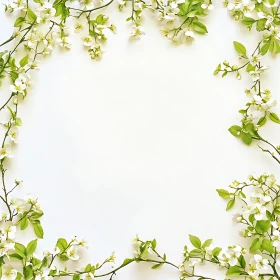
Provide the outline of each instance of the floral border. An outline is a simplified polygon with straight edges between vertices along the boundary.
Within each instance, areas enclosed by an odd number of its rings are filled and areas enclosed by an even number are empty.
[[[203,263],[212,263],[225,270],[226,277],[242,276],[246,279],[280,279],[278,268],[280,264],[280,186],[276,182],[274,175],[264,174],[258,177],[251,175],[245,182],[233,181],[229,190],[217,189],[218,194],[227,201],[227,210],[232,209],[238,199],[242,205],[240,211],[233,216],[234,222],[242,224],[241,235],[250,240],[251,244],[248,250],[239,245],[234,245],[224,249],[212,246],[212,238],[202,242],[197,236],[189,235],[191,248],[184,246],[182,263],[177,265],[169,261],[166,254],[158,252],[156,239],[144,241],[137,237],[133,240],[133,257],[125,259],[121,265],[108,270],[108,264],[113,265],[115,261],[114,252],[101,263],[86,265],[80,269],[72,270],[66,266],[80,258],[82,247],[86,247],[86,240],[58,238],[54,250],[44,252],[41,258],[35,255],[38,239],[31,240],[26,246],[17,241],[17,231],[32,226],[37,238],[44,238],[44,231],[39,219],[44,215],[37,198],[32,197],[20,198],[11,196],[13,192],[20,184],[21,180],[15,180],[14,186],[6,186],[6,163],[11,157],[12,148],[17,142],[17,138],[22,121],[19,116],[18,109],[26,97],[31,83],[30,71],[38,68],[38,58],[50,55],[57,45],[68,50],[71,46],[68,19],[74,18],[75,22],[73,28],[76,33],[83,33],[82,41],[92,59],[101,59],[103,52],[103,45],[107,38],[107,32],[116,32],[116,26],[112,24],[107,16],[96,12],[112,4],[113,0],[106,3],[89,0],[68,1],[64,0],[47,1],[43,0],[11,0],[5,5],[5,12],[17,15],[14,23],[15,31],[0,47],[11,46],[11,50],[6,49],[0,52],[0,83],[7,78],[11,80],[10,95],[1,107],[0,111],[8,109],[9,117],[3,124],[5,131],[0,150],[0,167],[3,192],[0,197],[6,209],[1,216],[0,237],[0,277],[4,280],[16,280],[25,279],[46,280],[63,277],[70,277],[74,280],[84,279],[88,280],[103,277],[111,280],[119,270],[133,263],[147,262],[152,264],[152,269],[157,269],[164,265],[169,265],[179,272],[180,279],[216,279],[198,274],[196,267]],[[260,129],[269,120],[280,124],[279,116],[273,111],[276,103],[269,90],[262,88],[261,78],[269,68],[261,64],[268,52],[275,54],[280,52],[280,3],[273,0],[234,0],[223,2],[234,19],[243,23],[251,30],[255,27],[262,37],[255,50],[249,55],[245,46],[238,42],[234,42],[234,47],[240,57],[241,65],[235,65],[225,61],[217,66],[214,73],[224,76],[234,73],[239,80],[245,72],[252,77],[252,86],[245,91],[249,99],[244,109],[239,111],[242,117],[240,125],[234,125],[229,128],[230,133],[248,145],[255,141],[266,146],[259,146],[262,151],[268,154],[279,164],[280,148],[261,136]],[[132,23],[131,37],[138,38],[145,34],[144,28],[141,24],[142,12],[146,9],[158,18],[161,30],[166,37],[177,43],[182,43],[194,39],[195,33],[204,34],[208,32],[202,20],[213,7],[211,0],[145,0],[119,0],[118,7],[121,12],[130,8],[130,14],[126,20]],[[18,50],[25,55],[18,58]]]

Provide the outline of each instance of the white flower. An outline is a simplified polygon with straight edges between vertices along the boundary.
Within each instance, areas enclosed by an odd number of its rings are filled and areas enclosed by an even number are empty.
[[[205,1],[201,6],[202,9],[214,10],[212,9],[214,8],[212,3],[209,1]]]
[[[22,80],[18,78],[17,80],[16,78],[14,85],[11,85],[10,88],[12,92],[17,93],[15,92],[23,93],[26,88],[26,84],[21,81]]]
[[[227,7],[229,11],[233,11],[239,9],[240,9],[241,5],[241,0],[232,0],[234,1],[229,1]]]
[[[252,57],[250,63],[255,66],[256,65],[259,63],[262,58],[262,56],[260,55],[255,55],[253,56]]]
[[[274,221],[271,223],[273,227],[277,229],[280,228],[280,220],[278,221]]]
[[[82,38],[84,46],[90,47],[91,45],[92,47],[94,40],[93,42],[93,37],[91,36],[86,36]]]
[[[82,279],[86,280],[90,280],[94,279],[94,274],[90,272],[88,273],[87,273],[84,275]]]
[[[0,148],[0,159],[9,158],[11,158],[12,157],[11,152],[11,146],[12,145],[8,144],[6,145],[2,148]]]
[[[15,280],[17,277],[17,272],[12,266],[8,264],[4,264],[3,266],[2,264],[2,275],[1,280]]]
[[[255,204],[254,208],[253,209],[254,216],[257,221],[259,220],[266,219],[266,207],[263,206],[259,204]]]
[[[11,241],[3,240],[0,243],[0,256],[3,256],[7,254],[9,252],[7,251],[14,250],[14,247],[15,243]]]
[[[79,4],[84,8],[88,9],[92,9],[94,6],[94,4],[92,0],[79,0]]]
[[[232,222],[239,223],[242,221],[243,217],[241,214],[237,213],[235,215],[234,213],[232,220],[234,221]]]
[[[194,33],[193,32],[188,30],[188,31],[185,32],[186,39],[191,40],[195,39],[194,38]]]
[[[19,131],[17,126],[13,126],[9,131],[8,135],[9,135],[10,140],[15,143],[17,143],[17,139]]]
[[[272,247],[278,247],[280,244],[280,232],[278,230],[274,230],[273,233],[272,237],[271,237],[273,241],[272,245],[274,246]]]
[[[81,22],[77,21],[74,26],[74,32],[77,33],[81,32],[84,28],[83,24]]]
[[[35,280],[48,280],[52,278],[49,276],[49,269],[45,269],[42,271],[37,272],[39,271],[35,272],[38,273],[35,277]]]
[[[25,0],[11,0],[13,1],[9,1],[9,4],[12,9],[17,10],[23,10],[26,6],[27,4]]]
[[[256,254],[255,256],[254,254],[254,259],[256,263],[256,267],[258,270],[263,269],[268,269],[268,267],[269,261],[267,259],[263,259],[261,255]]]
[[[74,245],[67,249],[66,253],[68,257],[72,260],[76,260],[75,261],[79,259],[81,257],[78,254],[78,246]]]
[[[278,254],[276,258],[276,263],[280,268],[280,255]]]
[[[2,229],[2,232],[5,238],[5,240],[15,240],[16,236],[16,226],[15,226],[10,222],[6,222],[4,226],[4,229]]]
[[[253,81],[255,82],[259,80],[260,78],[260,71],[256,70],[257,71],[250,71],[251,76]]]
[[[60,46],[64,48],[69,49],[71,48],[71,44],[69,38],[65,36],[62,37],[57,39],[58,42]]]
[[[228,258],[228,262],[231,266],[235,266],[237,264],[239,256],[241,255],[241,250],[243,249],[239,246],[236,246],[236,247],[228,249],[226,252],[227,258]]]
[[[254,10],[255,6],[255,5],[252,1],[248,0],[244,0],[242,1],[243,7],[243,12],[246,17],[250,17],[252,14],[250,13]]]
[[[139,38],[140,36],[145,35],[145,34],[143,26],[139,25],[135,25],[132,27],[132,31],[130,36],[135,38]]]

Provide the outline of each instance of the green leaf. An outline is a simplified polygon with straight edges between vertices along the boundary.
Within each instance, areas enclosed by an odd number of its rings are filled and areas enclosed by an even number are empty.
[[[21,255],[14,253],[12,254],[10,254],[9,257],[11,260],[23,260],[23,257]]]
[[[222,248],[218,247],[214,248],[212,251],[212,255],[215,257],[217,257],[220,253],[222,250]]]
[[[236,41],[233,42],[234,46],[234,47],[238,54],[245,56],[246,56],[247,51],[246,50],[245,46],[242,44]]]
[[[26,64],[27,66],[27,64],[29,60],[29,55],[27,55],[21,59],[19,64],[20,64],[21,67],[24,67]]]
[[[250,133],[242,132],[240,134],[242,140],[245,144],[250,145],[252,142],[252,135]]]
[[[126,258],[123,262],[121,266],[122,267],[123,267],[129,264],[135,260],[128,258]]]
[[[202,23],[200,22],[193,22],[192,27],[194,31],[201,34],[204,34],[208,33],[207,27]]]
[[[80,280],[80,275],[79,274],[75,274],[75,276],[74,274],[72,279],[75,280]]]
[[[35,239],[28,243],[27,248],[27,255],[32,255],[36,249],[37,247],[37,239]]]
[[[66,239],[62,238],[59,238],[56,244],[56,247],[58,247],[62,253],[63,252],[68,248],[68,241],[67,243]]]
[[[36,220],[32,221],[32,222],[34,229],[35,234],[40,238],[43,238],[44,234],[44,232],[39,220]]]
[[[262,55],[265,55],[268,51],[270,47],[271,40],[268,40],[267,42],[262,45],[264,46],[262,46],[260,51]]]
[[[23,277],[23,275],[19,272],[17,272],[17,276],[15,280],[21,280]]]
[[[201,249],[194,249],[190,251],[189,254],[190,257],[197,257],[201,256]]]
[[[268,230],[271,226],[271,222],[268,220],[259,220],[261,221],[257,221],[255,228],[258,233],[264,233],[268,231]]]
[[[20,229],[23,230],[27,228],[28,224],[28,219],[25,215],[25,218],[24,216],[20,222]]]
[[[161,264],[157,264],[153,266],[152,265],[152,269],[156,269],[161,267],[163,264],[162,262]]]
[[[210,246],[211,245],[213,240],[212,239],[208,239],[203,243],[202,248],[206,248]]]
[[[16,242],[14,248],[16,253],[25,259],[27,255],[27,251],[25,246],[22,244]]]
[[[33,273],[32,266],[30,265],[26,266],[23,268],[24,279],[26,280],[34,278],[33,277]]]
[[[220,197],[225,198],[225,199],[230,198],[230,193],[226,190],[222,189],[218,189],[215,191],[217,191]]]
[[[189,235],[190,242],[191,242],[194,247],[200,249],[201,247],[201,242],[199,238],[195,236],[191,235]]]
[[[272,254],[273,252],[274,254],[274,249],[270,240],[266,239],[263,239],[262,245],[262,249],[267,251],[268,252]]]
[[[240,265],[244,270],[246,266],[246,262],[243,256],[244,255],[240,255],[240,257],[238,259]]]
[[[242,129],[241,127],[237,125],[234,125],[232,126],[228,129],[231,134],[236,137],[239,137],[240,135],[240,133]]]
[[[65,254],[59,254],[58,256],[60,260],[64,261],[68,261],[69,259],[67,255]]]
[[[255,19],[247,17],[245,17],[242,21],[243,24],[248,25],[252,25],[257,21]]]
[[[258,125],[261,127],[261,126],[265,125],[266,121],[267,121],[266,116],[264,116],[260,118],[257,124]]]
[[[257,31],[263,31],[266,27],[266,25],[267,19],[265,18],[261,19],[260,18],[257,22],[257,26],[256,27]]]
[[[37,17],[35,13],[29,8],[27,10],[27,15],[29,19],[30,20],[34,22],[36,21]]]
[[[14,27],[19,27],[24,23],[25,19],[24,17],[21,17],[17,18],[14,24]]]
[[[226,273],[226,276],[237,276],[241,274],[244,270],[240,267],[236,266],[233,266],[229,268]]]
[[[246,68],[246,71],[249,72],[254,71],[255,70],[255,66],[254,66],[250,63],[249,63]]]
[[[259,238],[255,238],[257,239],[254,239],[250,247],[250,253],[254,253],[261,248],[262,243]]]
[[[229,200],[229,201],[226,208],[227,211],[231,209],[234,205],[235,203],[235,199],[233,199]]]
[[[155,249],[157,245],[157,243],[156,239],[153,239],[151,243],[153,249]]]
[[[269,117],[271,118],[269,119],[276,123],[280,124],[280,120],[277,114],[273,113],[270,113]]]

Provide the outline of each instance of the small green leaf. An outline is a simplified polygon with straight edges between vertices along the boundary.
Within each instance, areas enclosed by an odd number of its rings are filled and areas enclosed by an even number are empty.
[[[217,257],[220,253],[222,250],[222,248],[218,247],[214,248],[212,251],[212,255],[215,257]]]
[[[14,24],[14,27],[19,27],[24,23],[25,19],[24,17],[21,17],[17,18]]]
[[[280,124],[280,120],[277,114],[273,113],[270,113],[269,117],[271,118],[269,119],[276,123]]]
[[[246,262],[243,256],[244,255],[240,255],[240,257],[238,259],[240,265],[244,270],[246,266]]]
[[[20,229],[23,230],[27,228],[28,224],[28,219],[25,215],[25,218],[24,216],[20,222]]]
[[[236,137],[239,137],[240,135],[240,133],[242,129],[241,127],[237,125],[234,125],[232,126],[228,129],[231,134]]]
[[[257,239],[254,239],[250,247],[250,253],[254,253],[261,248],[262,243],[259,238],[255,238]]]
[[[268,220],[259,220],[261,221],[257,221],[255,228],[258,233],[264,233],[268,231],[268,230],[271,226],[271,222]]]
[[[261,127],[261,126],[265,125],[266,121],[267,121],[266,116],[264,116],[260,118],[257,124],[258,125]]]
[[[242,44],[236,41],[233,42],[234,46],[234,47],[238,54],[245,56],[246,56],[247,52],[245,46]]]
[[[26,258],[27,254],[27,252],[26,247],[22,244],[16,242],[14,248],[15,248],[15,252],[19,255],[24,258]]]
[[[252,135],[250,133],[242,132],[240,134],[242,140],[245,144],[250,145],[252,142]]]
[[[257,31],[263,31],[266,27],[266,25],[267,19],[265,18],[261,19],[260,18],[257,22],[257,26],[256,27]]]
[[[192,27],[194,31],[201,34],[204,34],[208,33],[207,27],[202,23],[200,22],[193,22]]]
[[[9,257],[11,260],[23,260],[23,257],[21,255],[14,253],[12,254],[10,254]]]
[[[203,243],[202,248],[206,248],[210,246],[211,245],[213,240],[212,239],[208,239]]]
[[[245,17],[242,21],[243,24],[247,25],[251,25],[255,23],[257,21],[255,19],[247,17]]]
[[[231,209],[234,205],[235,203],[235,199],[233,199],[229,200],[229,201],[226,208],[227,211]]]
[[[62,238],[59,238],[56,244],[56,247],[58,247],[62,253],[63,252],[68,248],[68,241],[67,243],[66,239]]]
[[[153,266],[152,265],[152,269],[156,269],[161,267],[163,264],[162,262],[161,264],[157,264]]]
[[[226,276],[236,276],[240,275],[243,271],[244,270],[240,267],[236,266],[234,266],[230,267],[227,271]]]
[[[34,22],[36,21],[37,17],[35,13],[29,8],[27,10],[27,15],[29,19],[30,20]]]
[[[153,239],[151,243],[153,249],[155,249],[157,245],[157,243],[156,239]]]
[[[27,55],[21,59],[19,64],[20,64],[21,67],[23,67],[28,63],[29,59],[29,55]]]
[[[217,191],[220,197],[225,198],[225,199],[230,198],[230,193],[226,190],[222,189],[218,189],[215,191]]]
[[[32,255],[36,249],[37,247],[37,239],[35,239],[28,243],[27,248],[27,255]]]
[[[40,238],[43,238],[44,234],[44,232],[39,220],[36,220],[32,221],[32,222],[34,229],[35,234]]]
[[[274,254],[274,249],[270,240],[266,239],[263,239],[262,245],[262,249],[267,251],[268,252],[272,254],[273,252]]]
[[[189,235],[190,242],[191,242],[194,247],[200,249],[201,247],[201,242],[199,238],[195,236],[191,235]]]
[[[135,260],[128,258],[126,258],[123,262],[121,266],[122,267],[123,267],[129,264]]]

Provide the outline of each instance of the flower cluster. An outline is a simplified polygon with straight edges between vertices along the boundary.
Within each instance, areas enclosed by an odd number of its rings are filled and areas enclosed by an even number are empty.
[[[233,208],[237,200],[242,201],[242,206],[241,210],[233,215],[233,221],[244,226],[239,232],[242,237],[251,239],[251,245],[249,251],[254,254],[246,267],[246,261],[240,268],[237,264],[236,259],[240,257],[240,248],[234,253],[235,259],[231,260],[231,254],[225,254],[225,259],[229,260],[225,265],[230,273],[241,275],[250,275],[250,279],[261,279],[258,277],[268,275],[270,270],[275,271],[280,264],[280,233],[279,229],[280,223],[280,206],[278,202],[280,187],[277,183],[274,175],[264,174],[258,177],[250,175],[247,181],[243,182],[234,181],[230,186],[230,191],[223,189],[216,190],[220,196],[228,201],[227,206],[227,210]]]
[[[146,33],[141,23],[142,15],[144,9],[148,9],[157,16],[157,18],[161,23],[161,29],[164,35],[175,42],[183,43],[189,40],[193,40],[195,37],[194,33],[203,34],[207,33],[207,27],[199,20],[207,15],[207,10],[213,10],[213,5],[211,0],[202,1],[202,0],[197,1],[189,0],[169,0],[167,1],[157,0],[141,1],[137,0],[132,2],[132,11],[131,16],[126,19],[133,22],[133,30],[130,37],[138,38]],[[128,1],[120,0],[119,3],[119,9],[122,10],[126,6]]]

